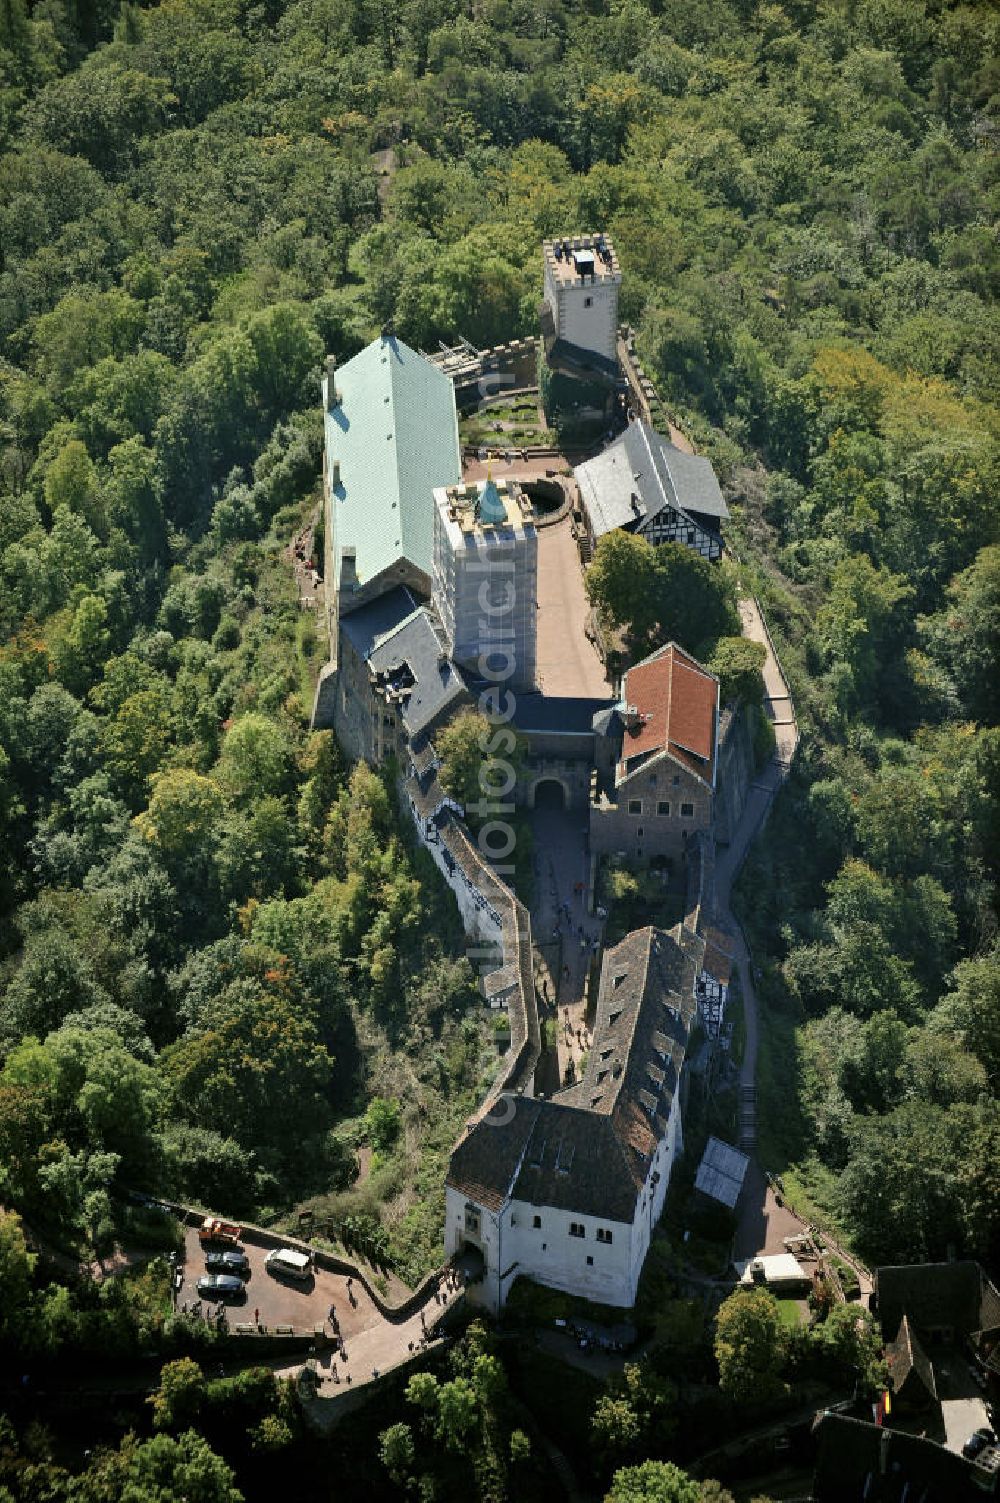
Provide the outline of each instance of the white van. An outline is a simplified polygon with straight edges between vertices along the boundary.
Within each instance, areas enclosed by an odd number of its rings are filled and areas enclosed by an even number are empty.
[[[308,1281],[313,1274],[312,1260],[309,1254],[288,1248],[280,1248],[270,1251],[265,1260],[265,1266],[268,1272],[275,1276],[286,1277],[301,1281]]]

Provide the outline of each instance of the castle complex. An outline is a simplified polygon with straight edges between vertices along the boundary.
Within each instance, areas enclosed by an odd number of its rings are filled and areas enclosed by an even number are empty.
[[[456,897],[467,933],[482,947],[484,998],[508,1014],[511,1041],[488,1095],[453,1151],[446,1187],[446,1253],[478,1264],[472,1295],[497,1312],[519,1274],[616,1306],[633,1305],[642,1264],[683,1140],[681,1118],[688,1039],[701,1003],[706,1027],[719,1033],[729,973],[707,957],[696,904],[673,930],[638,929],[603,955],[589,1058],[579,1078],[545,1100],[534,1094],[541,1045],[529,914],[470,837],[460,808],[440,786],[434,737],[461,708],[477,706],[522,734],[528,755],[509,797],[528,808],[549,804],[579,812],[592,881],[600,856],[687,871],[709,858],[715,829],[738,816],[749,765],[742,719],[720,703],[718,680],[673,642],[630,667],[615,690],[588,643],[593,666],[577,652],[585,621],[568,618],[561,589],[579,575],[582,546],[619,527],[719,558],[726,506],[708,461],[682,453],[640,419],[633,422],[562,484],[558,526],[573,529],[581,553],[554,554],[556,527],[537,508],[532,481],[498,473],[464,480],[453,381],[469,385],[488,362],[467,346],[434,363],[387,332],[341,368],[329,359],[324,382],[325,580],[330,657],[318,685],[313,724],[334,729],[347,755],[377,764],[395,757],[414,827]],[[599,234],[545,242],[541,353],[542,383],[560,382],[558,399],[607,415],[629,407],[619,360],[618,295],[622,276],[611,241]]]

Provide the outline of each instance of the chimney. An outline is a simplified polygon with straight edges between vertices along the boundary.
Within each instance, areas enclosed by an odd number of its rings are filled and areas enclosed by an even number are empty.
[[[358,587],[358,581],[356,569],[356,548],[345,546],[342,551],[341,559],[339,589],[341,594],[354,589]]]
[[[337,363],[337,357],[331,354],[326,356],[326,405],[328,410],[332,410],[340,402],[340,394],[336,391],[335,379]]]
[[[339,460],[334,460],[332,464],[331,475],[331,488],[335,489],[339,487],[341,483],[340,464]]]

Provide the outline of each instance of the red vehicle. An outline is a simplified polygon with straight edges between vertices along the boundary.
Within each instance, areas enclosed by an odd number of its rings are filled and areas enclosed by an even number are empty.
[[[238,1243],[242,1235],[242,1228],[235,1224],[229,1223],[213,1217],[206,1217],[199,1230],[199,1239],[202,1244],[222,1243],[228,1245],[234,1245]]]

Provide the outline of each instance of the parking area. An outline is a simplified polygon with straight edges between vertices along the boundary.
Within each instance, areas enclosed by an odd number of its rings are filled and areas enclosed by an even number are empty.
[[[304,1284],[275,1277],[266,1270],[265,1261],[269,1248],[245,1239],[240,1244],[250,1263],[250,1271],[245,1283],[245,1298],[225,1301],[229,1324],[254,1323],[268,1330],[291,1327],[295,1332],[311,1333],[319,1325],[331,1330],[328,1318],[332,1306],[336,1309],[340,1331],[345,1341],[383,1322],[382,1317],[362,1285],[355,1279],[352,1290],[353,1304],[348,1293],[346,1276],[318,1268]],[[207,1249],[200,1244],[197,1227],[187,1227],[185,1231],[185,1258],[182,1283],[177,1293],[177,1308],[197,1311],[209,1318],[218,1308],[218,1303],[198,1299],[197,1281],[206,1271],[205,1260]]]

